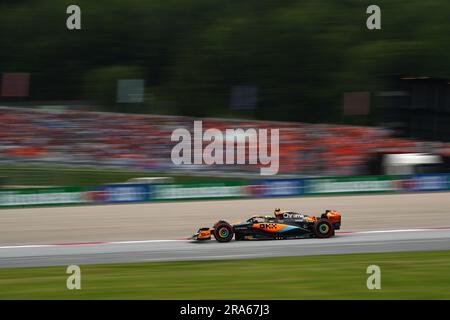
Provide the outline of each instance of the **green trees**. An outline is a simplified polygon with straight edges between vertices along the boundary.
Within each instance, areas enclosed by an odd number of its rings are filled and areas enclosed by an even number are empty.
[[[58,99],[92,99],[112,110],[116,110],[113,79],[132,75],[145,78],[149,92],[153,94],[155,104],[175,106],[175,112],[191,115],[218,115],[255,116],[259,118],[307,121],[341,121],[342,92],[348,90],[377,90],[386,86],[386,77],[393,75],[410,74],[444,77],[450,76],[450,51],[448,14],[450,3],[445,0],[378,1],[382,15],[382,30],[371,31],[366,28],[366,9],[370,2],[362,0],[335,1],[331,0],[246,0],[182,0],[76,1],[82,11],[82,31],[68,31],[65,26],[66,8],[72,2],[64,0],[3,1],[0,5],[0,72],[19,71],[32,73],[31,91],[33,100]],[[234,111],[229,108],[231,86],[250,85],[258,87],[258,109],[248,112]]]
[[[117,107],[111,111],[124,112],[128,110],[120,108],[120,106],[116,105],[117,87],[117,83],[119,79],[143,79],[144,72],[138,67],[116,65],[118,66],[111,66],[94,69],[91,70],[86,73],[83,80],[83,94],[88,100],[96,102],[104,106],[109,106],[110,108]]]

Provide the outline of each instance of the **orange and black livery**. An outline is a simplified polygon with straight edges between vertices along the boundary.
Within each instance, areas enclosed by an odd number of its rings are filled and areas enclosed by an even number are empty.
[[[230,242],[233,238],[236,240],[251,240],[290,239],[309,238],[313,237],[320,238],[328,238],[335,235],[335,230],[339,230],[341,226],[341,214],[335,210],[327,210],[319,216],[308,215],[292,211],[282,211],[276,208],[273,215],[255,215],[242,222],[232,225],[225,221],[221,220],[216,223],[212,228],[200,228],[197,233],[193,235],[192,239],[201,241],[206,240],[211,240],[212,236],[219,242]]]

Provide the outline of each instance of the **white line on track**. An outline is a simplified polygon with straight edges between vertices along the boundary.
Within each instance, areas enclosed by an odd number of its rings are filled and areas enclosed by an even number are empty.
[[[123,244],[133,244],[154,243],[177,242],[184,241],[188,241],[188,239],[181,240],[179,239],[169,239],[165,240],[139,240],[125,241],[103,242],[90,242],[70,243],[48,244],[38,244],[22,245],[0,246],[0,250],[5,249],[35,248],[51,247],[72,246],[85,246],[100,245]],[[427,228],[405,229],[379,230],[365,231],[347,232],[343,232],[340,234],[367,234],[388,233],[411,232],[436,231],[441,231],[445,230],[450,231],[450,227],[446,227],[442,228]]]
[[[73,243],[47,244],[25,245],[0,246],[0,249],[8,249],[33,248],[54,247],[61,247],[68,246],[66,247],[75,246],[86,246],[99,245],[122,244],[129,244],[152,243],[172,242],[183,241],[187,241],[185,240],[138,240],[134,241],[128,241],[106,242],[96,242],[88,243],[90,242],[80,243]]]
[[[111,242],[107,242],[103,244],[127,244],[144,243],[150,243],[167,242],[171,242],[184,241],[188,241],[186,240],[137,240],[133,241],[125,241]]]
[[[442,230],[442,229],[394,229],[392,230],[381,230],[369,231],[365,231],[353,232],[356,234],[364,234],[381,233],[389,233],[408,232],[412,232],[427,231],[431,231]]]
[[[15,245],[13,246],[1,246],[0,249],[10,249],[27,248],[35,248],[50,247],[54,245]]]

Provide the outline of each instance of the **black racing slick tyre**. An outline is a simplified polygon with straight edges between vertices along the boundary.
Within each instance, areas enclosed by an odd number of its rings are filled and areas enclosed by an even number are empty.
[[[228,223],[225,221],[218,221],[214,226],[214,235],[215,239],[219,242],[227,242],[231,241],[234,235],[234,231],[232,226]]]
[[[328,238],[334,235],[334,229],[332,225],[326,220],[324,219],[320,219],[314,223],[313,230],[314,233],[317,238]]]

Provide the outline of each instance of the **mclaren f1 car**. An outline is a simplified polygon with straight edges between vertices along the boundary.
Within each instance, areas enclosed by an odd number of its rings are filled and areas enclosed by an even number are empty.
[[[310,238],[314,237],[319,238],[328,238],[335,235],[335,230],[339,230],[341,226],[341,214],[335,210],[327,210],[319,216],[312,216],[290,211],[283,211],[276,209],[273,216],[269,215],[255,215],[245,221],[233,225],[223,220],[218,221],[212,228],[201,228],[191,238],[198,241],[211,240],[212,236],[219,242],[230,242],[233,238],[236,240],[256,240],[289,239]]]

